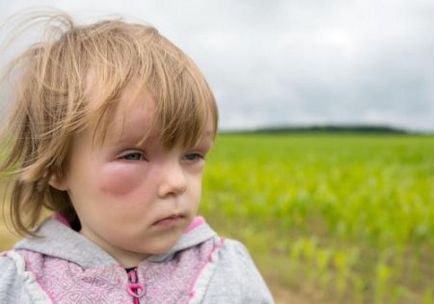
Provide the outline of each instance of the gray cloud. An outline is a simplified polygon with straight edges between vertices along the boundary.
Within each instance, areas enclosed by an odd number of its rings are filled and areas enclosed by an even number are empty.
[[[83,1],[39,1],[44,5],[50,5],[64,9],[83,20],[96,15],[119,14],[148,21],[187,52],[201,67],[213,87],[221,109],[221,128],[240,128],[284,124],[351,123],[382,123],[418,130],[434,130],[434,3],[428,0],[302,1],[183,1],[97,1],[90,3]],[[1,19],[21,8],[31,6],[31,2],[23,0],[0,4]]]

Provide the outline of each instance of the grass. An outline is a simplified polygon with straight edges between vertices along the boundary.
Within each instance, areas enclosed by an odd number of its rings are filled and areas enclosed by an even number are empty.
[[[241,240],[245,243],[275,294],[281,295],[279,303],[290,303],[289,295],[294,294],[303,298],[293,303],[434,303],[434,205],[434,136],[339,134],[250,135],[221,135],[207,161],[201,212],[216,229],[224,235]],[[8,248],[14,240],[0,224],[0,250]]]

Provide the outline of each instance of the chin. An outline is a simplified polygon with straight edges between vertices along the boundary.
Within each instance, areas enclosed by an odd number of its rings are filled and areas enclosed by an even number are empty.
[[[152,246],[147,246],[145,252],[152,255],[158,255],[166,253],[168,251],[175,246],[179,238],[176,239],[172,241],[169,241],[159,242],[155,244],[152,244]]]

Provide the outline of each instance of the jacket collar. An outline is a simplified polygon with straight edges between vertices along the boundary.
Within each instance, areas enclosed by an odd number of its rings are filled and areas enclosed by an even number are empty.
[[[59,219],[49,218],[40,225],[36,233],[42,237],[29,237],[16,244],[15,249],[24,249],[34,251],[46,255],[63,259],[77,264],[84,268],[92,268],[119,264],[114,258],[97,245],[58,220]],[[203,242],[215,236],[215,232],[201,217],[197,217],[182,236],[175,246],[166,252],[159,255],[152,255],[146,259],[151,262],[163,262],[172,259],[175,253]]]

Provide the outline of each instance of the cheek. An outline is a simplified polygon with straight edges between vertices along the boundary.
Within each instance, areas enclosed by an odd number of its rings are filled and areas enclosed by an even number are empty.
[[[189,186],[191,193],[192,197],[196,199],[197,203],[201,200],[200,199],[202,191],[202,178],[200,174],[197,174],[199,175],[193,177],[189,182]]]
[[[135,191],[140,185],[143,180],[144,175],[143,168],[140,167],[140,165],[117,162],[113,162],[105,165],[101,171],[101,175],[99,179],[99,187],[102,192],[115,196],[123,196],[131,193]]]

